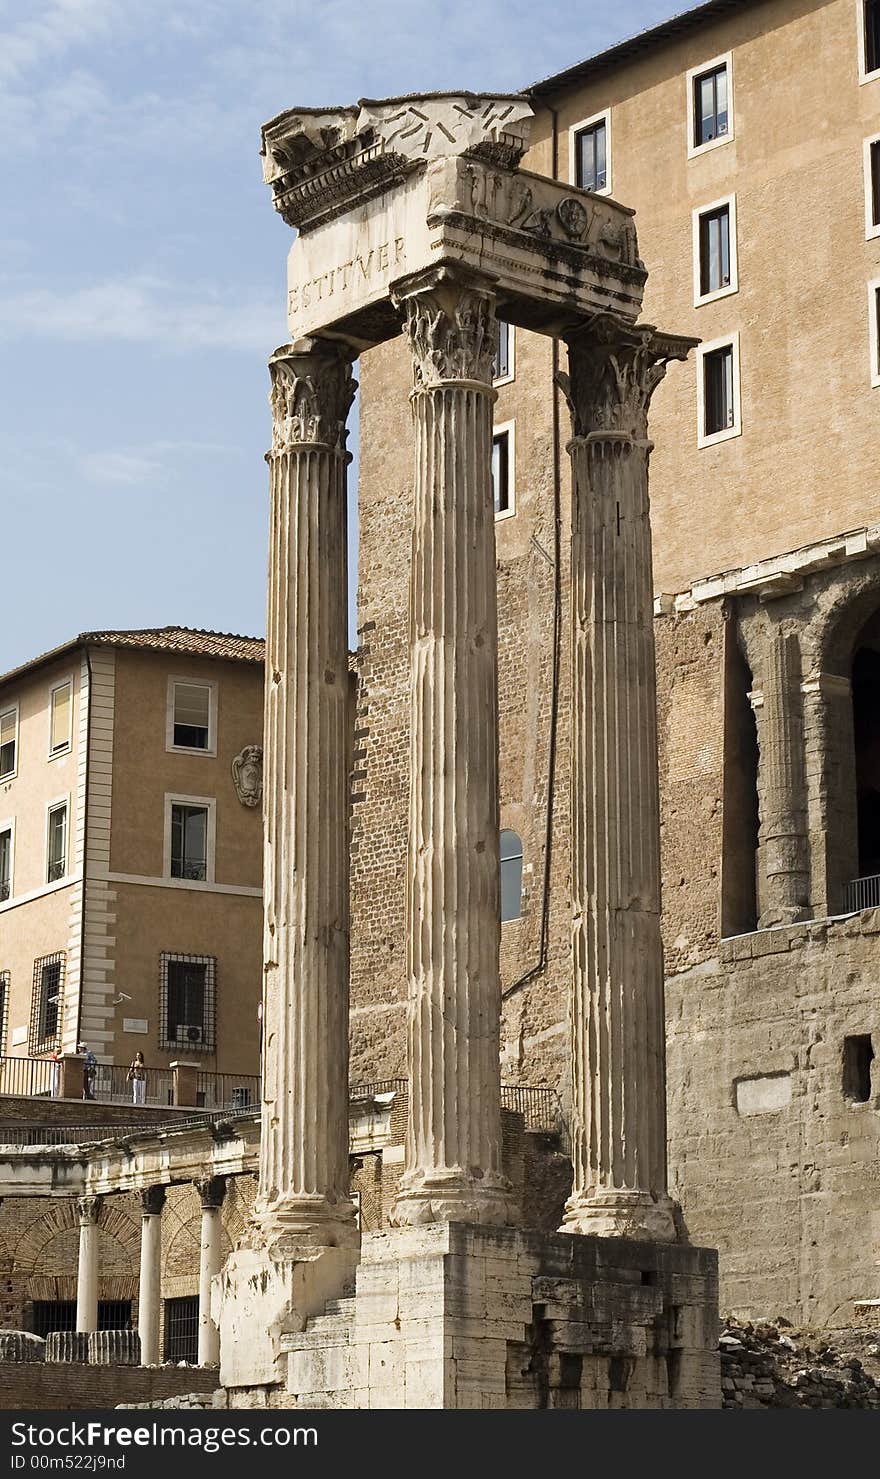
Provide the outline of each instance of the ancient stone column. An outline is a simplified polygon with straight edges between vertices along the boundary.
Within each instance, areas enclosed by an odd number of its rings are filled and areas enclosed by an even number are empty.
[[[159,1362],[159,1335],[161,1280],[161,1217],[166,1195],[165,1186],[156,1185],[140,1193],[142,1212],[140,1270],[138,1302],[138,1331],[140,1339],[140,1358],[143,1365],[153,1365]]]
[[[759,846],[765,882],[765,902],[758,922],[760,927],[790,923],[808,916],[810,881],[807,830],[807,803],[800,688],[801,668],[798,639],[775,624],[771,627],[762,683],[763,702],[759,758]]]
[[[211,1317],[211,1283],[220,1270],[222,1258],[222,1234],[221,1211],[226,1189],[226,1182],[224,1177],[211,1177],[195,1182],[200,1197],[201,1209],[198,1334],[198,1365],[203,1366],[218,1365],[220,1357],[220,1334]]]
[[[497,335],[492,294],[482,282],[437,268],[406,284],[397,296],[413,356],[415,459],[410,621],[411,665],[410,805],[407,880],[408,1058],[410,1089],[403,1175],[392,1219],[399,1225],[452,1219],[500,1223],[513,1220],[510,1189],[501,1172],[499,1035],[500,1031],[500,946],[496,571],[491,459],[492,435],[492,367]]]
[[[337,344],[308,340],[277,350],[270,361],[273,444],[270,454],[270,555],[266,658],[264,766],[264,1031],[263,1098],[259,1183],[255,1212],[271,1243],[337,1245],[357,1240],[348,1176],[349,788],[347,601],[346,420],[355,391],[350,353]]]
[[[99,1219],[102,1203],[101,1196],[86,1196],[77,1199],[76,1205],[80,1231],[77,1284],[76,1332],[90,1332],[97,1329],[99,1264]]]
[[[559,376],[571,410],[572,514],[571,575],[572,663],[572,974],[570,1004],[573,1187],[562,1231],[667,1240],[674,1237],[673,1205],[667,1193],[663,958],[660,928],[660,841],[651,533],[649,517],[647,411],[670,358],[684,358],[692,342],[658,334],[652,329],[627,330],[601,319],[569,339],[569,376]]]

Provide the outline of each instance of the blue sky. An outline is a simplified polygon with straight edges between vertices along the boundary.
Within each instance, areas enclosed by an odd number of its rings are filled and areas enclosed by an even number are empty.
[[[263,455],[270,435],[265,359],[284,339],[285,259],[292,235],[271,207],[258,155],[260,124],[288,106],[345,103],[361,97],[446,88],[517,90],[685,7],[674,0],[504,0],[312,0],[259,0],[0,0],[0,149],[4,153],[0,252],[0,546],[5,618],[0,627],[0,673],[84,629],[178,624],[260,634],[264,626],[267,479]]]

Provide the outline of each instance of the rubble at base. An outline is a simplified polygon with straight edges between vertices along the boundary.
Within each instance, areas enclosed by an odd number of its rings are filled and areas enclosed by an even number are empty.
[[[812,1408],[880,1409],[880,1333],[850,1329],[837,1331],[796,1330],[781,1318],[772,1321],[749,1323],[727,1318],[720,1339],[722,1400],[725,1410]]]

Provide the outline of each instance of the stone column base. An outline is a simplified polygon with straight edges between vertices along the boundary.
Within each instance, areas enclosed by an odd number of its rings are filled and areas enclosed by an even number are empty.
[[[287,1390],[277,1405],[311,1408],[515,1409],[714,1408],[721,1406],[718,1346],[717,1253],[678,1244],[568,1236],[454,1223],[393,1230],[365,1236],[354,1298],[330,1299],[324,1313],[308,1320],[301,1330],[280,1337],[287,1359]]]
[[[674,1202],[668,1197],[654,1198],[649,1193],[623,1190],[597,1190],[589,1194],[572,1196],[567,1203],[560,1232],[590,1236],[620,1238],[658,1242],[675,1242],[678,1237]]]
[[[326,1301],[352,1287],[359,1254],[357,1247],[285,1246],[240,1246],[233,1251],[220,1274],[212,1282],[211,1315],[220,1332],[220,1382],[224,1387],[238,1389],[269,1388],[285,1380],[286,1362],[281,1339],[287,1332],[303,1330],[308,1317],[323,1311]],[[258,1243],[254,1230],[251,1241]]]
[[[514,1224],[519,1218],[519,1210],[509,1180],[502,1175],[487,1173],[478,1178],[467,1175],[456,1168],[444,1173],[423,1174],[417,1172],[402,1179],[394,1205],[391,1221],[394,1227],[416,1226],[453,1221],[496,1226]]]

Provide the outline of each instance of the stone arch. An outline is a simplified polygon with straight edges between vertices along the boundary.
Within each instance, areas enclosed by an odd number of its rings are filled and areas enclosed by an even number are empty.
[[[826,589],[818,598],[816,615],[805,631],[804,648],[809,667],[816,671],[849,677],[856,642],[862,629],[871,616],[880,606],[880,556],[854,566],[838,567],[827,579]]]
[[[57,1244],[56,1253],[63,1248],[65,1269],[71,1265],[68,1249],[72,1247],[72,1266],[75,1275],[78,1252],[79,1228],[75,1202],[68,1198],[53,1203],[47,1211],[30,1223],[18,1241],[13,1254],[13,1266],[20,1272],[34,1274],[47,1271],[47,1254]],[[112,1259],[102,1258],[102,1264],[117,1263],[122,1265],[125,1273],[135,1275],[138,1271],[140,1251],[140,1228],[123,1208],[115,1204],[115,1198],[104,1198],[98,1217],[101,1249],[112,1248]]]

